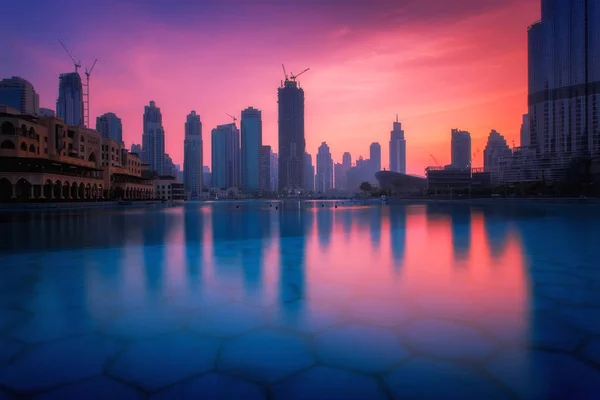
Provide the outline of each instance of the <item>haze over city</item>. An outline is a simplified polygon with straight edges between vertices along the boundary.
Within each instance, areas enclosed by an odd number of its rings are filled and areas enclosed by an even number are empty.
[[[540,17],[539,0],[466,0],[458,2],[443,0],[421,0],[356,2],[320,1],[290,2],[260,1],[255,4],[233,1],[174,2],[167,7],[163,1],[125,1],[85,2],[63,1],[49,2],[35,1],[13,2],[4,6],[7,15],[20,14],[28,17],[6,19],[0,27],[1,34],[12,39],[5,44],[7,56],[0,66],[0,76],[23,76],[33,83],[40,96],[40,106],[55,109],[58,74],[73,71],[73,65],[56,39],[60,37],[84,68],[99,59],[91,79],[90,121],[106,112],[114,112],[122,119],[124,143],[141,142],[143,108],[153,99],[162,110],[166,150],[177,164],[183,164],[184,122],[192,108],[202,117],[204,141],[204,165],[210,165],[210,128],[232,121],[225,113],[237,116],[249,105],[262,110],[263,142],[277,148],[277,88],[284,78],[281,63],[294,73],[310,68],[298,81],[306,94],[306,151],[314,155],[322,141],[327,141],[335,162],[341,162],[343,152],[349,151],[355,160],[361,155],[368,157],[369,143],[377,141],[386,147],[393,122],[398,114],[407,138],[407,173],[423,175],[425,166],[431,165],[430,153],[443,165],[450,162],[450,128],[460,128],[471,132],[474,149],[484,147],[489,133],[493,128],[518,145],[522,113],[527,113],[527,26]],[[388,151],[382,151],[382,166],[388,166]],[[474,167],[482,165],[481,155],[472,161]]]

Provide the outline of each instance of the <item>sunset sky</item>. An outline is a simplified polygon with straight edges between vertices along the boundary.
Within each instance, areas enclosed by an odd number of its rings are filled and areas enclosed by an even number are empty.
[[[123,136],[127,146],[141,142],[143,108],[153,99],[161,109],[166,135],[166,149],[176,163],[183,164],[184,117],[193,109],[199,113],[203,124],[204,164],[210,166],[210,132],[216,125],[231,122],[226,113],[237,115],[249,105],[263,110],[263,142],[277,150],[277,88],[283,78],[282,65],[295,74],[310,66],[310,71],[298,78],[306,97],[306,150],[314,156],[321,142],[328,142],[335,162],[340,162],[344,151],[367,158],[370,143],[378,140],[382,144],[383,164],[387,169],[389,133],[397,113],[405,131],[407,142],[407,173],[422,175],[432,153],[442,165],[450,162],[450,128],[470,130],[473,140],[473,152],[484,147],[489,130],[496,129],[518,145],[522,114],[526,112],[527,76],[527,26],[540,18],[540,0],[170,0],[39,1],[23,0],[3,4],[1,78],[16,75],[31,81],[39,95],[41,107],[55,109],[59,73],[73,71],[73,64],[56,39],[60,38],[84,67],[99,59],[91,78],[91,118],[112,110],[123,120]],[[474,166],[482,165],[481,154],[474,161]]]

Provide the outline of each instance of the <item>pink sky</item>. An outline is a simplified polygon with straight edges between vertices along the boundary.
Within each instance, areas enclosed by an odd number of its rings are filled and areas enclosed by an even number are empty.
[[[39,14],[36,31],[18,34],[28,26],[15,24],[9,64],[0,65],[0,76],[19,75],[31,81],[40,95],[41,106],[55,109],[58,75],[74,68],[55,38],[60,37],[85,67],[99,57],[91,82],[91,117],[111,111],[123,119],[124,140],[128,146],[141,142],[143,108],[153,99],[162,110],[166,139],[166,149],[176,163],[182,164],[185,117],[193,108],[203,121],[204,165],[210,165],[210,132],[216,125],[231,122],[226,113],[238,116],[249,105],[263,110],[263,142],[277,151],[277,88],[283,78],[282,63],[293,73],[311,67],[299,80],[306,97],[306,150],[314,155],[323,140],[329,144],[335,162],[340,162],[344,151],[367,158],[370,142],[381,142],[383,163],[387,169],[389,132],[397,113],[407,136],[407,173],[423,175],[425,166],[431,165],[430,152],[444,165],[450,158],[450,128],[470,130],[473,140],[473,152],[484,147],[489,130],[496,129],[518,145],[522,114],[527,111],[527,26],[539,18],[539,0],[461,0],[459,6],[448,0],[348,2],[343,6],[329,1],[322,8],[309,1],[295,7],[283,1],[276,6],[260,5],[244,8],[220,8],[214,1],[187,11],[182,2],[168,9],[168,2],[152,1],[148,10],[140,10],[141,3],[131,0],[111,5],[111,18],[107,21],[101,14],[109,12],[93,1],[85,11],[89,18],[67,30],[63,24],[48,21],[52,16]],[[482,164],[480,153],[474,161],[474,167]]]

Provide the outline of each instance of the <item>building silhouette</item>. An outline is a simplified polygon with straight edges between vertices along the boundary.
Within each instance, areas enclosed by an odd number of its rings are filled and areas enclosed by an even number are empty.
[[[142,158],[143,162],[149,165],[149,169],[156,172],[160,175],[165,174],[165,140],[164,131],[162,123],[162,115],[159,107],[157,107],[154,101],[150,101],[149,105],[145,107],[143,118],[142,151]]]
[[[35,115],[39,115],[39,97],[31,83],[24,79],[19,77],[13,76],[14,77],[3,79],[0,83],[0,105],[4,105],[20,111],[22,114]]]
[[[209,166],[203,166],[203,183],[204,187],[209,188],[213,187],[212,184],[212,174]]]
[[[511,157],[512,151],[508,145],[503,135],[502,135],[495,130],[492,130],[489,135],[486,146],[483,153],[484,169],[485,172],[495,172],[500,167],[501,161],[508,157]]]
[[[305,152],[304,157],[304,190],[308,192],[313,192],[315,189],[315,168],[312,162],[312,157],[309,153]]]
[[[260,159],[262,143],[262,124],[261,111],[251,107],[242,111],[241,116],[241,181],[242,189],[247,192],[256,192],[261,189],[260,178]]]
[[[57,117],[63,119],[68,125],[77,126],[84,126],[84,120],[83,88],[80,75],[76,72],[69,73],[60,74],[59,81],[59,93],[56,105],[56,113]]]
[[[199,115],[193,110],[186,116],[184,147],[184,178],[183,180],[185,193],[188,199],[195,199],[201,197],[201,193],[204,185],[203,156],[202,123]]]
[[[278,191],[279,187],[279,175],[278,170],[279,166],[278,153],[271,151],[270,162],[270,172],[271,180],[270,178],[271,186],[271,191],[275,192]]]
[[[520,131],[520,146],[529,146],[530,144],[530,121],[528,113],[523,115],[522,123]]]
[[[286,79],[283,84],[278,90],[278,115],[279,165],[278,173],[279,179],[278,185],[280,190],[294,190],[301,189],[305,183],[303,177],[304,171],[305,135],[304,124],[304,90],[298,86],[297,81]]]
[[[401,123],[398,120],[398,116],[396,116],[396,120],[393,124],[393,129],[390,134],[389,153],[390,170],[396,172],[406,174],[406,143],[404,133],[401,127]]]
[[[235,123],[218,125],[211,133],[212,186],[224,189],[240,187],[240,133]]]
[[[110,112],[102,115],[96,118],[96,130],[103,136],[101,137],[110,138],[117,142],[123,143],[122,136],[122,123],[121,119],[117,117],[114,113]]]
[[[318,150],[317,157],[316,180],[316,192],[327,192],[333,188],[333,163],[331,154],[328,145],[323,141]]]
[[[370,160],[374,173],[380,171],[381,169],[381,146],[378,142],[373,142],[370,146]]]
[[[553,164],[567,162],[573,156],[579,155],[600,154],[600,84],[600,3],[596,1],[563,0],[541,0],[542,19],[528,28],[528,99],[530,123],[530,142],[536,149],[539,157],[554,159]]]
[[[141,157],[142,153],[142,146],[139,144],[132,143],[131,148],[131,152],[137,154]]]
[[[271,192],[271,171],[270,173],[271,165],[271,146],[262,145],[260,150],[259,161],[259,188],[261,192]]]
[[[456,129],[452,129],[451,134],[451,166],[456,169],[471,169],[471,137],[469,132]]]

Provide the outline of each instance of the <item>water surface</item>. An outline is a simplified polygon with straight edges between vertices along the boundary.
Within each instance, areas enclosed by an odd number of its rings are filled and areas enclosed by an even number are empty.
[[[600,391],[600,212],[596,206],[564,205],[393,205],[322,202],[224,202],[170,207],[64,211],[0,216],[0,400],[24,395],[46,399],[117,398],[348,399],[452,398],[595,399]]]

